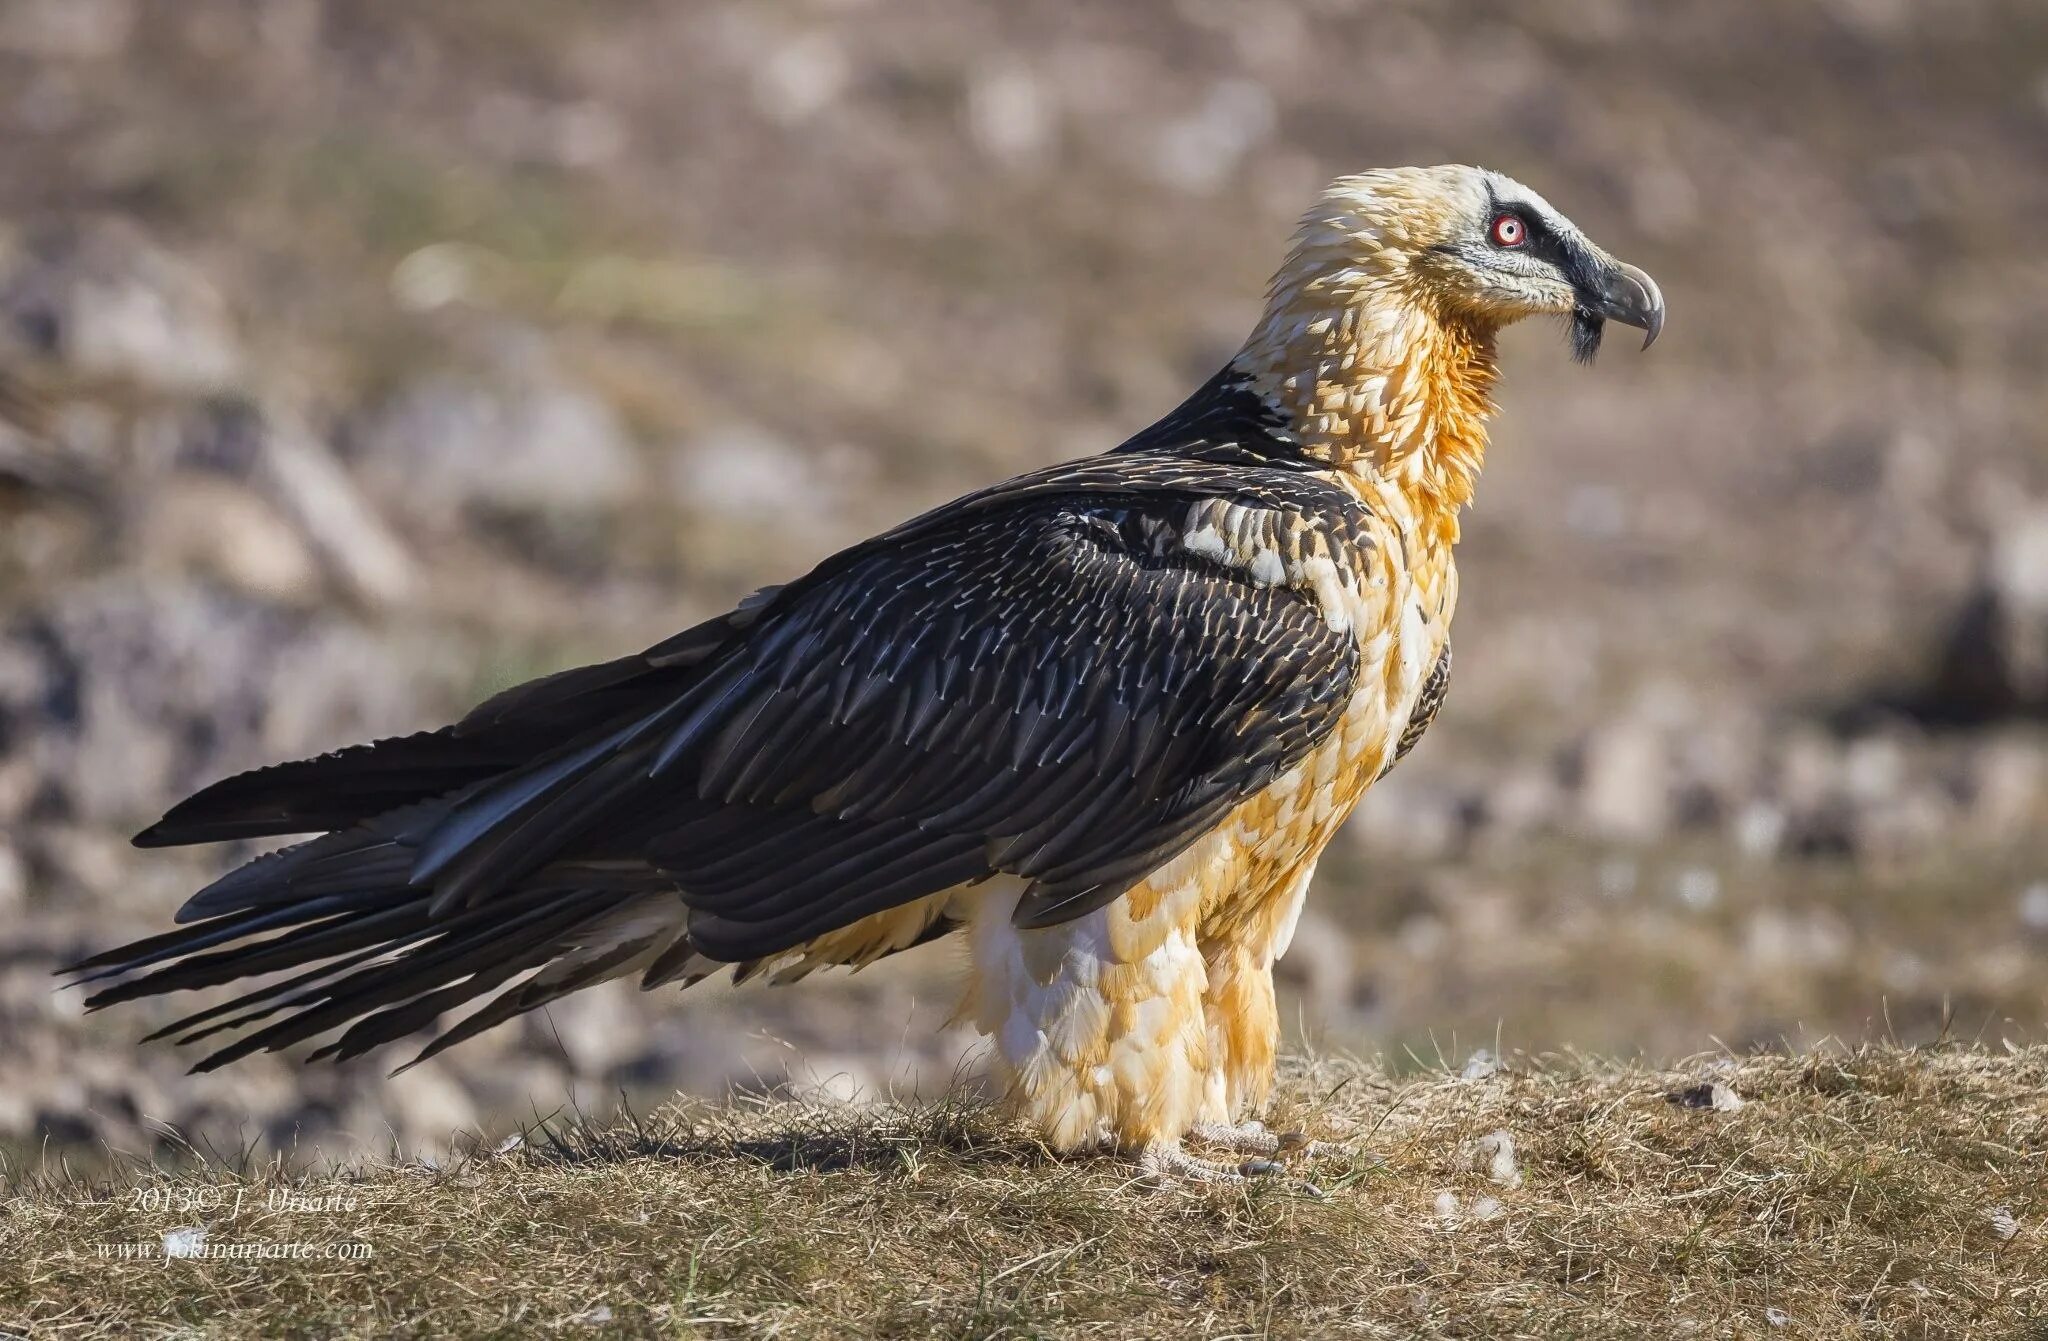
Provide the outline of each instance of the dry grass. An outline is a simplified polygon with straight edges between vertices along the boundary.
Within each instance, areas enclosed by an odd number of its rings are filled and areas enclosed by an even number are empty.
[[[1667,1072],[1569,1057],[1514,1058],[1496,1076],[1392,1075],[1376,1065],[1326,1061],[1290,1065],[1275,1116],[1343,1144],[1315,1167],[1322,1200],[1283,1185],[1149,1192],[1114,1158],[1056,1162],[984,1111],[952,1104],[914,1110],[787,1105],[751,1110],[678,1109],[616,1127],[554,1122],[441,1169],[401,1164],[294,1173],[216,1161],[88,1179],[53,1167],[15,1173],[0,1230],[0,1326],[44,1337],[203,1332],[208,1336],[526,1334],[585,1331],[664,1336],[1239,1336],[2048,1335],[2048,1049],[1945,1048],[1702,1060]],[[362,1242],[370,1261],[162,1260],[154,1246],[182,1226],[205,1226],[209,1244]],[[1716,1080],[1744,1100],[1734,1107],[1672,1100]],[[151,1244],[153,1261],[110,1259],[98,1244]],[[1513,1137],[1512,1168],[1491,1158],[1498,1131]],[[292,1209],[269,1204],[286,1190],[314,1200]]]

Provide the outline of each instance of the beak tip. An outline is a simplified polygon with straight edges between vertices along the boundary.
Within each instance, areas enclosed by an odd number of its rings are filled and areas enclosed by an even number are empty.
[[[1604,314],[1645,331],[1641,348],[1647,350],[1659,337],[1665,321],[1665,303],[1660,289],[1652,278],[1640,268],[1616,261],[1606,295],[1608,306]]]

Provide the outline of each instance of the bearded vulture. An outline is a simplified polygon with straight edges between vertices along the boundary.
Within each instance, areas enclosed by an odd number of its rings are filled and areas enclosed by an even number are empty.
[[[1183,1143],[1255,1155],[1289,1144],[1254,1122],[1272,1083],[1277,1031],[1272,966],[1287,946],[1319,856],[1367,788],[1416,744],[1446,693],[1459,519],[1483,460],[1499,330],[1532,314],[1562,317],[1576,357],[1590,360],[1610,319],[1658,335],[1665,305],[1649,275],[1608,255],[1536,193],[1495,171],[1444,165],[1341,177],[1308,212],[1242,350],[1176,409],[1105,454],[1032,471],[920,515],[643,652],[502,692],[451,726],[229,777],[179,804],[135,840],[144,847],[311,835],[222,877],[181,907],[176,929],[96,955],[66,970],[101,984],[90,1006],[259,978],[158,1034],[216,1045],[199,1070],[338,1031],[311,1056],[349,1058],[475,1006],[426,1046],[420,1058],[572,991],[627,974],[647,988],[695,983],[727,967],[787,982],[824,965],[860,965],[957,932],[969,950],[962,1014],[985,1034],[1011,1102],[1055,1150],[1121,1149],[1159,1175],[1228,1180],[1271,1161],[1211,1162]]]

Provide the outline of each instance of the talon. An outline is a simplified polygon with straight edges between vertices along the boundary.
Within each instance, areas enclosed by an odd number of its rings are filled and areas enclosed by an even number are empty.
[[[1328,1143],[1312,1140],[1303,1131],[1293,1130],[1277,1134],[1269,1132],[1259,1121],[1248,1121],[1242,1124],[1200,1123],[1189,1130],[1188,1138],[1198,1144],[1249,1156],[1273,1160],[1312,1160],[1331,1153],[1336,1149]]]
[[[1189,1138],[1198,1143],[1234,1153],[1258,1156],[1273,1156],[1281,1151],[1281,1141],[1266,1130],[1263,1124],[1255,1120],[1235,1125],[1224,1123],[1198,1123],[1188,1131]]]
[[[1140,1167],[1143,1174],[1159,1182],[1178,1181],[1205,1183],[1227,1183],[1244,1181],[1245,1175],[1239,1168],[1204,1160],[1189,1154],[1177,1144],[1161,1144],[1148,1147],[1141,1154]]]
[[[1235,1165],[1214,1162],[1191,1155],[1178,1144],[1164,1143],[1144,1148],[1139,1159],[1141,1176],[1157,1187],[1172,1183],[1239,1184],[1280,1175],[1290,1187],[1311,1198],[1323,1200],[1325,1193],[1313,1183],[1289,1177],[1286,1165],[1270,1156],[1255,1155]]]

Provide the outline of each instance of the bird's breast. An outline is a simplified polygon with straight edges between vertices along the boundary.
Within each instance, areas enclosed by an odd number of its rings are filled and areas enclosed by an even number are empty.
[[[1227,905],[1241,903],[1246,917],[1298,885],[1295,874],[1322,851],[1374,780],[1385,773],[1427,725],[1447,673],[1448,630],[1456,599],[1456,573],[1449,548],[1421,538],[1431,533],[1405,516],[1406,499],[1394,490],[1365,493],[1368,516],[1360,535],[1326,538],[1319,550],[1337,565],[1337,580],[1321,584],[1317,598],[1333,604],[1324,614],[1333,626],[1346,628],[1357,642],[1361,674],[1335,729],[1310,753],[1241,806],[1228,823],[1242,868],[1212,886],[1206,903],[1209,918],[1230,915]]]

